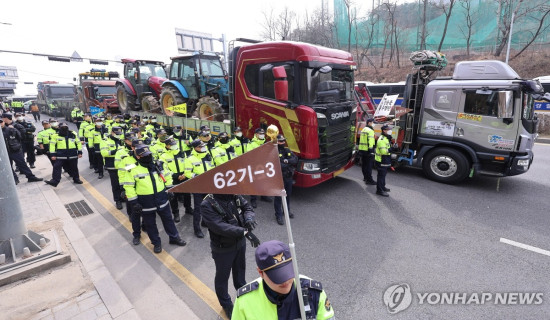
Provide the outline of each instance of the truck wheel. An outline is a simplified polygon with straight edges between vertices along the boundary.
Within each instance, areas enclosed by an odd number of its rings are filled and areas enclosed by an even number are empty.
[[[142,98],[141,102],[142,110],[146,112],[151,112],[160,113],[160,106],[159,102],[155,97],[151,95],[147,95]]]
[[[212,97],[206,96],[208,97],[201,97],[197,103],[197,108],[196,113],[201,120],[207,120],[222,121],[227,118],[227,114],[224,114],[224,110],[218,100],[217,100]]]
[[[437,148],[430,151],[424,158],[422,164],[424,171],[429,178],[435,181],[450,184],[455,184],[460,182],[467,178],[469,169],[469,161],[464,154],[456,150],[448,148]]]
[[[182,113],[175,112],[166,108],[187,102],[187,99],[183,97],[179,90],[173,87],[166,87],[162,89],[160,97],[160,103],[162,107],[162,111],[166,116],[182,115]],[[186,106],[188,107],[188,113],[190,106]]]
[[[117,88],[117,99],[119,106],[120,112],[122,113],[126,113],[130,110],[134,109],[135,108],[135,104],[137,99],[136,96],[128,93],[123,85],[118,85]]]

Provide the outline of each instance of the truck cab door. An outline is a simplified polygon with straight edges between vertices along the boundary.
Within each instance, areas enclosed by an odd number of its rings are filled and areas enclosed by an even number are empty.
[[[424,105],[422,116],[421,134],[424,136],[438,136],[436,138],[452,140],[454,136],[458,108],[461,96],[461,90],[443,87],[432,90],[430,86],[428,86],[425,92],[423,101]]]
[[[455,140],[462,142],[473,147],[483,152],[484,149],[488,151],[513,151],[517,142],[516,139],[518,128],[518,121],[513,120],[519,116],[517,110],[514,110],[514,101],[519,98],[514,96],[514,92],[509,90],[487,89],[469,89],[463,91],[457,117],[455,133]]]

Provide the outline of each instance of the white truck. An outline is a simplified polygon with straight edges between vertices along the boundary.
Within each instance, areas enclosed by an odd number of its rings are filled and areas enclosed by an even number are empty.
[[[425,173],[430,179],[449,184],[458,183],[473,175],[508,176],[517,175],[527,172],[533,160],[533,147],[536,136],[538,121],[534,112],[534,101],[542,96],[544,90],[538,81],[522,79],[510,66],[500,61],[487,61],[462,61],[456,64],[452,77],[439,77],[432,80],[434,73],[440,69],[432,65],[417,65],[417,71],[407,77],[403,106],[410,109],[408,113],[395,120],[394,136],[397,146],[392,158],[395,164],[404,163],[422,168]]]

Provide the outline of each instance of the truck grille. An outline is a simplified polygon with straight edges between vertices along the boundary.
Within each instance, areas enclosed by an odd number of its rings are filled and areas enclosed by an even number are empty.
[[[325,127],[319,126],[319,141],[320,159],[321,171],[324,173],[331,172],[339,169],[349,162],[352,156],[353,144],[351,134],[350,123],[347,121],[339,124],[330,124]]]

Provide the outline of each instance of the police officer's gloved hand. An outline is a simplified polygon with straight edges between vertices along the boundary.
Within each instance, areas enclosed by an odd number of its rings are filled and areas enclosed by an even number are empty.
[[[260,245],[260,241],[253,233],[249,232],[247,232],[245,236],[251,243],[251,246],[254,248],[258,247]]]
[[[127,200],[126,193],[124,189],[121,191],[121,192],[120,196],[122,200]]]
[[[368,150],[368,153],[372,155],[374,155],[374,148],[372,148]]]
[[[169,200],[172,201],[175,197],[174,193],[172,192],[167,192]]]
[[[133,203],[132,204],[132,213],[135,214],[139,215],[142,214],[143,210],[143,208],[139,203],[135,202]]]
[[[256,221],[253,218],[249,217],[245,219],[245,228],[249,231],[250,231],[254,230],[257,225]]]

